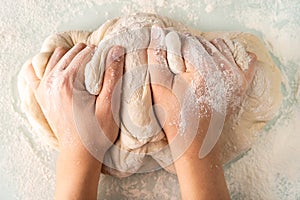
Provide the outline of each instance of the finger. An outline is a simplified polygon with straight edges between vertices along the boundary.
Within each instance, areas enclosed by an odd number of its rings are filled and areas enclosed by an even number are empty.
[[[175,74],[177,74],[185,72],[185,67],[181,51],[181,41],[178,34],[174,31],[170,31],[166,36],[165,41],[166,39],[167,55],[167,59],[169,66],[170,70]]]
[[[40,83],[40,80],[35,73],[34,69],[31,63],[28,63],[28,65],[25,65],[25,66],[22,70],[24,74],[25,78],[26,76],[26,81],[30,86],[34,92],[36,91]]]
[[[247,83],[243,80],[245,80],[244,73],[240,67],[234,62],[230,62],[227,58],[227,57],[222,54],[214,45],[204,38],[198,38],[203,45],[207,50],[208,53],[210,54],[214,61],[214,69],[212,70],[218,70],[222,72],[222,75],[221,75],[224,79],[226,87],[229,93],[228,92],[229,97],[232,91],[233,93],[233,88],[238,91],[244,91],[245,90],[243,89],[247,87]],[[219,49],[223,48],[224,53],[226,51],[231,52],[227,45],[222,45],[222,42],[217,45],[221,48]]]
[[[69,50],[63,47],[59,47],[55,49],[48,62],[45,70],[44,76],[47,76],[61,59],[67,52]]]
[[[183,57],[186,69],[186,72],[193,72],[197,70],[195,66],[193,64],[193,56],[190,52],[198,52],[194,55],[198,55],[199,51],[197,51],[198,49],[202,47],[196,48],[195,40],[192,39],[190,34],[186,35],[185,34],[183,38],[182,49]],[[195,62],[194,64],[196,64]]]
[[[64,71],[64,74],[65,72],[66,76],[70,76],[72,79],[73,81],[76,77],[76,73],[79,69],[81,67],[85,67],[87,63],[91,60],[92,57],[94,52],[95,52],[96,47],[95,45],[91,45],[86,47],[76,55],[69,65]]]
[[[210,55],[206,50],[201,42],[195,37],[189,34],[184,36],[183,39],[183,45],[182,50],[186,68],[186,72],[199,72],[203,74],[208,74],[208,73],[211,69],[210,65],[214,64],[212,59]]]
[[[106,58],[105,65],[106,70],[104,72],[103,83],[99,95],[96,100],[96,110],[95,110],[98,122],[104,134],[112,141],[116,139],[115,137],[111,138],[113,133],[118,133],[120,125],[120,114],[119,116],[120,108],[121,97],[122,79],[124,65],[125,49],[120,46],[113,46],[109,51]]]
[[[36,74],[39,79],[43,79],[42,78],[46,69],[48,63],[53,52],[40,52],[40,53],[33,57],[32,60],[32,65]]]
[[[233,56],[231,51],[224,41],[224,40],[220,38],[216,38],[212,40],[211,43],[219,50],[221,54],[227,58],[227,59],[231,64],[236,65],[236,63]]]
[[[252,81],[257,68],[256,55],[253,53],[251,53],[247,52],[249,61],[246,69],[240,70],[240,72],[244,77],[242,84],[239,89],[238,93],[237,94],[242,96],[247,90],[249,86]]]
[[[212,57],[217,68],[218,69],[219,69],[222,71],[226,71],[230,73],[232,73],[233,67],[235,67],[235,61],[234,64],[229,61],[214,45],[204,38],[202,37],[197,37],[197,38],[204,47],[211,57]]]
[[[124,56],[125,52],[123,47],[117,46],[113,47],[112,47],[108,53],[106,61],[106,69],[104,73],[103,84],[103,86],[97,99],[97,101],[105,102],[106,107],[110,109],[112,101],[111,98],[118,81],[122,81],[121,80],[123,74],[124,62]],[[112,102],[119,105],[119,97],[115,100],[118,102]],[[100,105],[104,105],[102,104],[100,103]]]
[[[245,76],[248,83],[250,83],[252,81],[257,68],[257,58],[255,54],[250,52],[248,52],[249,58],[248,70],[247,68],[245,71]]]
[[[249,66],[254,64],[256,60],[256,56],[252,53],[247,52],[245,47],[243,43],[236,39],[231,40],[229,39],[223,39],[224,42],[230,50],[235,61],[236,65],[235,65],[240,71],[242,73],[245,75],[247,74],[247,76],[246,78],[250,80],[254,72],[252,66],[251,67]],[[249,75],[248,73],[249,70]]]
[[[148,68],[150,75],[151,83],[154,87],[155,89],[155,85],[159,86],[157,85],[163,86],[167,88],[171,88],[172,87],[173,75],[171,71],[169,70],[167,61],[166,57],[165,34],[162,28],[156,26],[152,26],[151,31],[151,38],[149,46],[147,50],[148,58]]]
[[[86,47],[86,44],[80,43],[77,44],[68,51],[58,62],[54,68],[56,68],[58,70],[62,70],[66,69],[77,54]]]
[[[238,87],[237,95],[242,96],[244,95],[253,79],[254,76],[257,68],[257,64],[256,59],[257,61],[256,55],[253,53],[247,52],[248,56],[247,57],[248,63],[246,64],[247,66],[247,68],[242,69],[239,67],[237,67],[239,75],[239,77],[241,77],[243,81],[239,84],[241,84],[239,88]]]
[[[251,82],[255,72],[255,69],[256,55],[252,53],[247,52],[244,54],[238,54],[237,52],[237,55],[243,55],[243,59],[248,61],[240,63],[240,65],[237,64],[232,53],[233,46],[230,50],[229,45],[233,45],[232,41],[228,41],[226,42],[222,39],[214,39],[212,42],[217,48],[222,55],[226,58],[228,62],[222,58],[218,52],[215,52],[213,56],[217,63],[220,63],[219,66],[222,65],[223,69],[227,70],[228,74],[232,77],[234,73],[238,73],[246,78],[246,80],[241,87],[241,90],[244,91],[247,87],[249,82]],[[241,52],[245,51],[243,47],[241,46],[240,45],[238,49],[237,47],[237,51],[241,50]],[[230,67],[227,66],[232,66],[230,70]]]

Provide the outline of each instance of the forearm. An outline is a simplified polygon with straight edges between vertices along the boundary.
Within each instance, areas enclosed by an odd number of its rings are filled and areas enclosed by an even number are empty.
[[[83,199],[97,199],[97,192],[98,184],[100,176],[102,164],[97,160],[91,156],[87,150],[80,148],[73,151],[61,151],[59,155],[57,160],[56,173],[56,184],[55,199],[57,200],[74,199],[78,200]]]
[[[217,157],[217,149],[215,148],[212,152],[203,159],[199,159],[198,153],[194,155],[190,154],[188,155],[184,155],[175,161],[175,166],[177,173],[182,195],[182,200],[205,199],[221,199],[223,200],[230,199],[228,191],[226,185],[225,178],[223,172],[222,166]]]
[[[218,141],[212,150],[208,155],[201,159],[199,157],[199,152],[205,136],[207,132],[209,126],[210,118],[203,118],[197,134],[190,145],[180,157],[174,163],[176,170],[181,190],[183,200],[203,199],[208,200],[216,200],[218,199],[223,200],[230,199],[228,191],[226,184],[221,162],[220,163],[219,157],[221,148]]]

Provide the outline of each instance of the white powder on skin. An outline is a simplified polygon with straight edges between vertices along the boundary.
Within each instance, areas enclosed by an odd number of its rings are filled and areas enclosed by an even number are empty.
[[[270,123],[260,141],[244,157],[230,165],[225,171],[228,185],[233,199],[288,199],[292,200],[300,198],[299,147],[299,112],[293,111],[299,107],[299,64],[300,29],[299,20],[300,6],[298,0],[291,0],[283,2],[279,0],[253,0],[244,2],[229,0],[207,0],[203,2],[185,0],[163,1],[165,0],[147,1],[94,0],[88,3],[83,0],[73,0],[72,3],[58,0],[49,2],[28,0],[28,1],[17,0],[1,2],[0,25],[0,62],[1,86],[0,107],[1,111],[0,136],[0,199],[53,199],[55,179],[55,154],[49,148],[40,145],[39,139],[32,133],[24,115],[20,114],[18,96],[16,88],[16,74],[26,59],[36,53],[47,35],[62,29],[67,30],[69,24],[74,24],[73,19],[83,19],[90,9],[97,7],[97,19],[93,26],[96,27],[108,18],[139,11],[144,12],[156,12],[182,22],[192,27],[207,30],[242,30],[247,28],[256,30],[268,46],[270,50],[282,64],[280,66],[286,80],[282,86],[282,91],[285,98],[282,108],[274,124]],[[112,196],[120,199],[125,196],[129,198],[160,199],[178,199],[179,193],[179,187],[175,177],[163,171],[144,175],[135,175],[126,179],[120,179],[108,177],[103,178],[101,192],[103,199],[108,199]],[[71,28],[81,29],[85,24],[81,22]],[[1,191],[7,191],[11,198],[4,196]]]

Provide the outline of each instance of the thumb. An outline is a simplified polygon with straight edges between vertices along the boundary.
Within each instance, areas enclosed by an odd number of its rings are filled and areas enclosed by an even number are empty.
[[[106,106],[107,106],[111,105],[112,101],[111,97],[113,93],[116,88],[117,83],[122,80],[123,71],[124,63],[124,57],[125,51],[123,47],[119,46],[113,46],[108,53],[106,60],[106,68],[104,73],[103,84],[102,88],[98,97],[97,100],[102,102],[105,101]],[[120,95],[118,95],[118,101],[119,101]],[[121,84],[117,86],[119,86],[121,90]],[[116,103],[119,105],[119,102],[113,102]]]
[[[21,73],[26,77],[25,81],[26,79],[27,84],[29,84],[33,91],[36,92],[36,90],[37,90],[40,83],[40,79],[38,78],[32,65],[31,61],[27,61],[29,62],[25,63],[24,68],[23,66],[22,71]]]

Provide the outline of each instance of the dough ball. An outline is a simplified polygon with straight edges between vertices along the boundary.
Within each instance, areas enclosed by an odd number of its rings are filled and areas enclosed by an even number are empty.
[[[224,165],[248,150],[259,137],[258,133],[275,114],[280,107],[282,98],[280,90],[281,75],[262,42],[255,36],[249,33],[233,32],[203,32],[190,29],[175,21],[164,17],[152,14],[139,13],[107,21],[94,32],[80,31],[72,31],[51,35],[45,40],[39,53],[32,59],[25,63],[23,68],[32,63],[37,77],[42,78],[48,61],[55,48],[60,47],[70,48],[79,42],[96,45],[105,52],[111,45],[118,44],[134,49],[135,45],[129,37],[109,43],[107,41],[119,33],[129,31],[145,31],[137,34],[149,34],[145,28],[157,25],[165,29],[181,33],[189,33],[196,36],[201,36],[209,40],[222,37],[233,53],[235,61],[242,69],[247,68],[245,57],[247,51],[255,53],[258,61],[258,69],[242,104],[241,109],[232,114],[225,124],[220,140],[222,147],[221,161]],[[166,138],[153,112],[151,92],[148,83],[147,67],[139,67],[148,64],[141,61],[139,51],[132,51],[126,53],[125,66],[126,71],[133,69],[137,71],[124,76],[124,81],[128,83],[132,82],[142,85],[136,90],[127,86],[123,86],[123,93],[120,136],[113,147],[106,154],[102,172],[108,174],[119,177],[129,176],[131,174],[151,169],[153,170],[162,166],[169,171],[175,173],[171,154]],[[50,145],[58,149],[57,138],[51,129],[38,104],[21,68],[18,80],[18,84],[22,108],[31,124]],[[86,87],[94,95],[101,89],[103,69],[99,66],[105,61],[105,54],[99,54],[86,66]],[[168,56],[170,70],[175,74],[184,71],[182,63],[181,51],[176,34],[170,34],[166,39],[166,48]],[[142,38],[138,40],[141,46],[147,48],[149,41]]]

